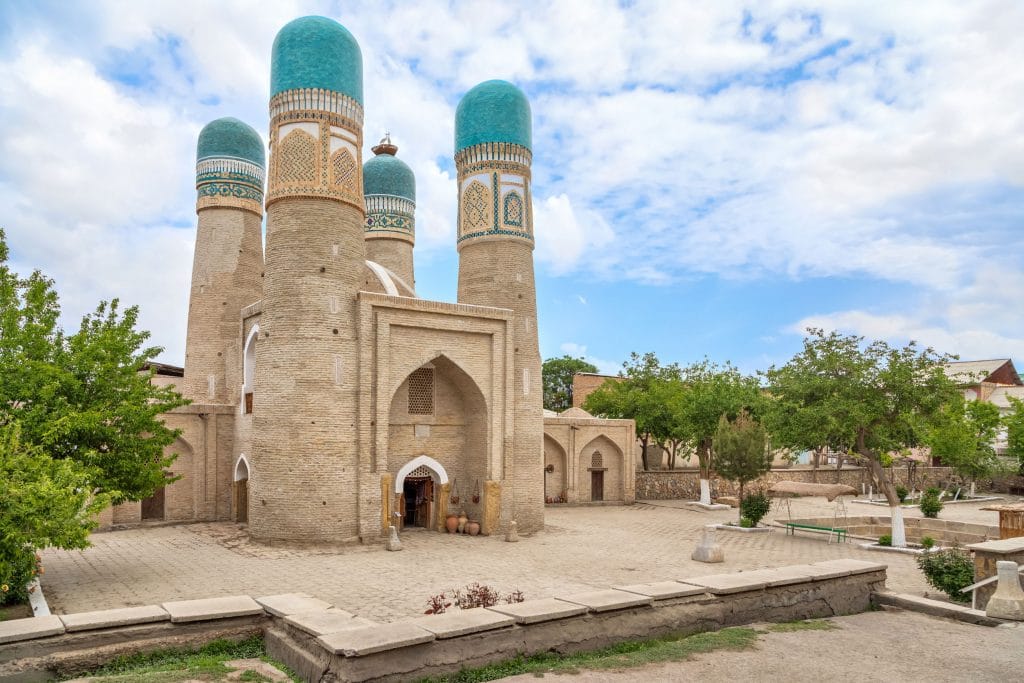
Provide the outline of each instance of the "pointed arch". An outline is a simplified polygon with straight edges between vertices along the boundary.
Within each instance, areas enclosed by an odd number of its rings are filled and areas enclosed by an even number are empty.
[[[250,479],[251,468],[248,460],[245,454],[241,454],[236,461],[234,472],[234,482]]]
[[[503,220],[506,225],[516,227],[522,227],[524,215],[524,206],[522,198],[516,191],[510,191],[505,196],[503,204]]]
[[[280,144],[277,164],[279,181],[283,183],[317,184],[319,180],[319,167],[317,151],[319,146],[319,141],[304,130],[296,128],[287,133]]]
[[[253,412],[254,398],[254,377],[257,358],[256,354],[258,337],[260,329],[258,323],[254,324],[247,337],[243,349],[243,377],[241,403],[241,414],[249,414]]]
[[[577,453],[578,470],[577,483],[579,494],[582,500],[599,501],[625,501],[625,477],[629,474],[624,471],[625,462],[623,450],[615,441],[602,432],[590,440]]]
[[[461,221],[463,235],[491,228],[493,219],[492,214],[491,190],[484,183],[473,179],[462,194]]]
[[[331,155],[331,165],[332,183],[335,187],[342,188],[354,192],[358,171],[358,167],[354,158],[350,151],[345,148],[340,148]]]
[[[544,463],[544,490],[545,502],[566,502],[565,498],[569,487],[569,483],[567,475],[567,454],[565,448],[549,434],[545,433],[543,439]]]
[[[420,467],[425,467],[436,475],[434,478],[439,485],[445,485],[449,481],[447,472],[441,463],[426,455],[421,455],[412,459],[400,468],[395,478],[395,494],[402,493],[405,478],[412,472]]]

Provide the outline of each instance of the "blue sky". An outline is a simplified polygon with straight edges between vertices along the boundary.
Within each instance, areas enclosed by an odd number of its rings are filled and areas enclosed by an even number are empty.
[[[580,354],[613,372],[632,351],[655,351],[664,361],[731,360],[748,372],[784,362],[800,347],[801,331],[810,324],[902,343],[912,338],[965,359],[1024,356],[1024,72],[1024,7],[1018,2],[598,2],[276,2],[266,8],[249,2],[5,2],[0,11],[0,215],[17,269],[41,268],[56,280],[68,327],[103,298],[141,305],[143,322],[170,362],[182,362],[194,226],[194,147],[199,129],[212,118],[236,115],[266,135],[270,47],[277,29],[294,17],[322,13],[348,26],[363,47],[367,150],[389,129],[418,179],[417,286],[423,297],[454,300],[456,280],[454,167],[451,161],[454,109],[461,95],[479,81],[500,77],[517,83],[531,98],[534,122],[534,199],[541,355]]]

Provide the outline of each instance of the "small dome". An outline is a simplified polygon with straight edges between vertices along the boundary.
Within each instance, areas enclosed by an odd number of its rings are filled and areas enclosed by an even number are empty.
[[[376,155],[364,164],[363,173],[364,195],[373,195],[378,194],[399,196],[415,201],[415,177],[409,166],[395,156],[393,150],[397,151],[395,145],[382,145],[373,148]]]
[[[501,80],[491,80],[479,84],[466,93],[457,107],[455,126],[455,153],[479,143],[494,142],[513,143],[531,149],[532,142],[530,105],[525,95],[514,84]]]
[[[197,161],[209,158],[238,158],[246,160],[265,168],[265,150],[262,138],[252,127],[237,119],[230,117],[224,117],[208,123],[199,134],[197,148]]]
[[[307,88],[318,88],[341,93],[363,105],[362,60],[359,45],[350,32],[339,23],[326,17],[308,16],[291,21],[280,30],[273,44],[271,64],[271,97],[283,91]]]

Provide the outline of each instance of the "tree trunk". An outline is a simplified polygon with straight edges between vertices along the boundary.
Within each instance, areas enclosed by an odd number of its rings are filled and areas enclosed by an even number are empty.
[[[843,453],[840,452],[837,456],[837,462],[836,469],[837,471],[842,469],[844,462],[844,457]]]
[[[742,522],[743,515],[742,514],[742,506],[743,496],[744,482],[740,479],[738,489],[738,507],[739,521]]]
[[[649,437],[648,436],[644,436],[640,438],[641,446],[641,450],[642,466],[644,471],[649,471],[648,458],[648,452],[647,454]]]
[[[821,453],[821,449],[816,448],[812,454],[812,480],[814,483],[818,483],[818,470],[820,465]]]
[[[711,458],[710,446],[702,440],[698,445],[697,453],[699,462],[700,476],[701,497],[700,502],[706,505],[711,505],[710,486]]]
[[[906,547],[906,537],[904,521],[899,499],[895,491],[895,487],[889,478],[885,476],[885,472],[880,460],[880,456],[867,449],[863,444],[863,435],[859,435],[857,452],[866,457],[877,484],[884,495],[890,507],[892,547]]]

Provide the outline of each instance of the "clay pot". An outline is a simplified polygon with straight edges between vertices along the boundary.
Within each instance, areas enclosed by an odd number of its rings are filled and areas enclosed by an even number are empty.
[[[472,536],[475,536],[479,534],[481,528],[479,523],[475,521],[469,521],[466,527],[467,529],[467,533]]]
[[[446,519],[445,526],[448,533],[455,533],[458,527],[459,523],[458,516],[453,513],[446,515]]]
[[[457,529],[458,533],[465,533],[468,519],[465,512],[461,512],[457,520]]]

